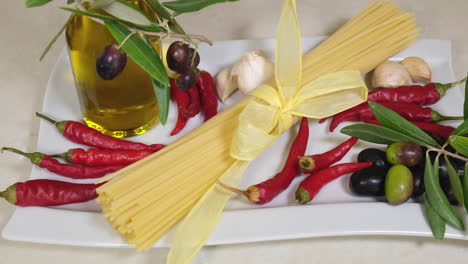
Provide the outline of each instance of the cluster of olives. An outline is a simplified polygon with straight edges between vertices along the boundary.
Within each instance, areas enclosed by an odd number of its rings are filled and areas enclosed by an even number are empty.
[[[176,78],[176,83],[178,88],[185,91],[191,88],[196,82],[198,76],[198,72],[197,67],[200,61],[200,57],[198,53],[195,49],[191,47],[187,44],[180,41],[176,41],[171,44],[168,49],[167,54],[167,64],[170,69],[179,74]]]
[[[397,205],[405,202],[410,198],[418,199],[424,192],[424,169],[426,161],[424,157],[424,149],[415,143],[407,142],[397,142],[388,146],[385,152],[379,149],[371,148],[365,149],[358,154],[358,162],[373,162],[373,166],[361,170],[351,175],[350,182],[350,188],[353,193],[360,196],[385,197],[388,203]],[[444,159],[440,159],[439,172],[440,184],[447,197],[452,204],[456,204],[457,202],[450,184],[447,167]],[[457,171],[460,177],[463,177],[464,164],[458,160],[454,159],[450,159],[450,161]],[[432,161],[435,157],[436,153],[431,152],[430,154]]]
[[[114,44],[112,44],[105,47],[98,57],[96,61],[96,71],[99,77],[105,80],[112,80],[122,72],[126,65],[127,61],[127,55]]]

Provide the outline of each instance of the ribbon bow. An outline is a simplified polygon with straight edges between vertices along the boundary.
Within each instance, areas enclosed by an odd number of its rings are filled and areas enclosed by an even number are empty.
[[[258,87],[249,94],[256,98],[250,101],[240,114],[238,127],[231,144],[230,154],[234,160],[233,164],[219,179],[230,186],[238,186],[244,172],[252,160],[277,140],[278,136],[291,127],[300,117],[319,118],[330,116],[359,104],[367,99],[367,89],[358,71],[344,71],[328,74],[302,85],[302,53],[300,32],[297,17],[295,0],[285,0],[277,30],[275,62],[275,80],[273,85],[265,84]],[[232,193],[221,188],[214,184],[198,202],[182,222],[175,235],[172,246],[167,259],[167,264],[188,264],[208,238]]]
[[[276,141],[281,134],[288,129],[301,117],[315,118],[317,119],[329,116],[345,110],[362,102],[365,97],[367,89],[358,71],[343,71],[325,75],[302,86],[298,83],[298,88],[296,93],[288,99],[285,98],[282,86],[273,87],[269,85],[262,85],[255,89],[250,95],[255,96],[256,100],[252,101],[245,107],[240,116],[238,128],[232,142],[231,149],[231,156],[236,159],[241,160],[253,160],[263,151]]]

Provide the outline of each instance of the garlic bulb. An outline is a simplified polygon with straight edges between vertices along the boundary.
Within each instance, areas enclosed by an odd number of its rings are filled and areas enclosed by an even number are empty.
[[[274,65],[267,57],[265,53],[261,50],[252,50],[240,58],[233,66],[231,72],[231,76],[237,77],[237,84],[239,89],[245,94],[249,93],[249,92],[267,81],[273,77],[274,73]]]
[[[403,61],[399,62],[406,68],[409,73],[412,80],[412,81],[425,84],[431,82],[432,76],[432,72],[428,64],[422,59],[418,57],[407,57]]]
[[[379,87],[388,88],[393,88],[406,85],[411,85],[412,81],[410,75],[406,69],[402,64],[395,62],[390,61],[386,61],[375,68],[373,73],[372,80],[372,87],[375,88]]]
[[[216,77],[215,83],[217,94],[219,99],[223,102],[237,89],[237,78],[231,75],[231,68],[224,68]]]

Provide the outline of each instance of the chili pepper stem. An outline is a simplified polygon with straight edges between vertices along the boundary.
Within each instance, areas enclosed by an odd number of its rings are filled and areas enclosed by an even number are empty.
[[[222,187],[234,193],[244,195],[250,202],[257,203],[259,200],[259,192],[257,187],[253,186],[250,187],[245,191],[238,189],[223,183],[222,182],[218,180],[217,183]]]
[[[304,156],[299,158],[299,167],[303,170],[309,171],[310,170],[314,169],[315,165],[314,159],[308,156]]]
[[[2,151],[4,150],[12,152],[23,156],[31,160],[32,163],[38,165],[41,161],[43,159],[44,155],[38,152],[30,153],[26,153],[17,149],[9,147],[2,147]]]
[[[58,153],[60,154],[55,154],[49,155],[50,157],[55,158],[59,158],[66,159],[67,157],[67,153]]]
[[[464,120],[464,117],[462,116],[443,116],[442,114],[441,119],[441,121],[452,120]]]
[[[228,185],[218,180],[217,183],[222,187],[228,190],[237,194],[241,194],[246,195],[246,191],[243,191],[241,190]]]
[[[305,204],[309,202],[311,200],[310,197],[309,193],[305,190],[301,188],[299,188],[296,192],[296,202],[300,204]]]
[[[431,113],[431,119],[430,117],[431,122],[437,122],[451,120],[464,120],[464,117],[462,116],[446,116],[442,115],[438,112],[433,110]]]
[[[16,194],[16,187],[15,185],[11,185],[5,190],[1,192],[0,193],[0,197],[4,198],[7,201],[12,204],[16,204],[17,199]]]
[[[36,114],[36,116],[45,120],[46,120],[54,125],[58,125],[59,122],[38,112],[34,113]]]
[[[443,97],[448,89],[453,87],[466,81],[467,79],[467,77],[466,77],[461,80],[454,82],[446,84],[437,83],[435,84],[436,88],[436,90],[440,93],[441,97]]]

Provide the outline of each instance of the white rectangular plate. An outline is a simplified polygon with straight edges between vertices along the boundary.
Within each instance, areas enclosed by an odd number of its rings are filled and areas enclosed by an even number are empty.
[[[251,205],[242,197],[233,198],[227,206],[207,244],[214,245],[311,237],[354,235],[397,235],[432,236],[424,217],[421,205],[409,202],[399,206],[393,206],[367,198],[353,196],[348,189],[349,174],[327,185],[310,204],[302,206],[295,205],[293,194],[300,178],[295,181],[291,187],[270,203],[263,206]],[[112,230],[99,212],[99,206],[94,201],[85,203],[51,208],[17,208],[2,234],[5,239],[55,244],[110,247],[128,247],[116,232]],[[78,120],[82,117],[80,113],[67,52],[63,50],[49,80],[44,101],[43,112],[57,120]],[[274,48],[274,40],[241,40],[218,42],[211,47],[201,46],[200,51],[202,61],[199,67],[215,75],[223,68],[230,65],[246,52],[253,49],[264,49],[273,60]],[[455,80],[451,64],[451,41],[439,40],[419,40],[408,49],[392,58],[398,61],[408,56],[418,56],[426,60],[433,70],[433,79],[437,82],[450,82]],[[272,176],[280,169],[292,137],[296,135],[294,131],[283,134],[278,141],[253,162],[247,171],[241,187],[244,188]],[[339,132],[339,128],[348,124],[343,124],[333,133],[328,132],[328,123],[319,125],[316,121],[310,120],[310,137],[307,154],[321,153],[332,148],[348,138]],[[169,144],[202,123],[201,115],[190,120],[187,127],[177,137],[168,137],[176,119],[176,107],[171,105],[168,123],[165,127],[159,125],[146,134],[130,139],[141,142]],[[82,147],[68,141],[59,134],[52,125],[42,121],[40,128],[37,150],[46,153],[60,153],[74,147]],[[461,115],[463,106],[463,91],[460,86],[450,90],[444,98],[432,107],[446,115]],[[357,154],[361,149],[371,146],[383,149],[386,147],[359,142],[341,162],[355,161]],[[45,178],[67,180],[42,169],[32,168],[31,179]],[[303,50],[308,50],[318,44],[323,38],[303,38]],[[446,235],[447,238],[467,239],[468,235],[448,227]],[[170,232],[154,246],[169,246],[172,236]],[[220,110],[243,96],[238,92],[224,105],[220,104]]]

